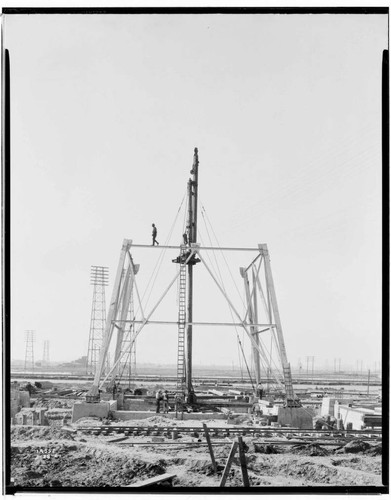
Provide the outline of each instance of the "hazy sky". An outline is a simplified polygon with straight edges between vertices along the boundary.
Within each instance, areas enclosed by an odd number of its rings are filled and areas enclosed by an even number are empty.
[[[91,264],[110,267],[109,300],[123,238],[150,244],[151,222],[157,224],[160,242],[166,242],[185,193],[195,145],[199,150],[199,196],[221,246],[252,246],[268,243],[288,356],[293,366],[313,354],[318,365],[336,358],[354,366],[359,358],[369,367],[381,357],[381,73],[382,51],[388,47],[386,15],[10,15],[4,18],[4,47],[10,50],[11,74],[11,242],[12,358],[25,359],[24,331],[36,330],[35,359],[42,358],[44,340],[50,340],[50,360],[71,360],[87,354],[92,295],[89,277]],[[238,352],[235,329],[194,328],[194,363],[238,364]],[[150,327],[139,334],[138,357],[139,362],[176,363],[176,327]],[[200,265],[196,270],[195,320],[231,321],[229,311]],[[134,249],[134,260],[140,264],[139,287],[143,293],[159,256],[159,251]],[[174,251],[166,251],[147,310],[165,288],[176,271]],[[226,254],[227,262],[241,292],[243,288],[238,268],[250,264],[252,254]],[[175,285],[155,319],[177,319]],[[183,204],[170,243],[179,244],[183,221]],[[210,243],[200,212],[200,242]],[[232,281],[221,254],[217,258],[227,283]],[[232,296],[242,311],[241,300],[232,283]]]

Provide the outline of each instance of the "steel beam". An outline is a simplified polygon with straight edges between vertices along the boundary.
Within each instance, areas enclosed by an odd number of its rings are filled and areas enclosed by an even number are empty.
[[[247,247],[222,247],[200,246],[200,249],[204,250],[217,251],[246,251],[259,252],[259,248]],[[171,249],[180,250],[181,245],[154,245],[156,246],[151,245],[137,244],[132,244],[132,247],[137,248],[147,248],[157,250],[167,249]]]
[[[190,324],[200,326],[226,326],[243,327],[243,322],[238,323],[232,322],[233,323],[227,322],[207,322],[191,321],[193,322],[185,321],[186,325]],[[171,325],[178,325],[178,321],[168,321],[150,320],[144,321],[146,320],[125,320],[126,323],[142,324]],[[271,324],[267,323],[268,324],[252,323],[245,323],[250,327],[266,327],[266,329],[261,331],[267,331],[271,327],[275,327],[275,324]]]

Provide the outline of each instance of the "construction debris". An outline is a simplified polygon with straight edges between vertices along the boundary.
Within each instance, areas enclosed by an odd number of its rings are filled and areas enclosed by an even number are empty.
[[[81,432],[79,424],[56,429],[48,426],[12,426],[11,469],[15,484],[25,487],[103,487],[107,486],[128,488],[135,487],[141,482],[165,474],[172,475],[172,487],[210,486],[218,487],[221,481],[223,470],[236,436],[232,433],[225,438],[211,438],[217,472],[213,464],[201,421],[172,421],[159,416],[136,422],[142,428],[150,428],[153,435],[138,435],[136,439],[123,434],[111,436],[108,443],[106,435]],[[299,445],[288,445],[292,440],[280,437],[280,443],[288,443],[284,446],[261,443],[262,439],[269,439],[282,430],[270,428],[265,434],[260,428],[259,436],[246,435],[243,441],[244,446],[248,479],[250,487],[265,485],[288,486],[309,485],[381,485],[381,444],[365,447],[366,441],[355,440],[344,444],[343,459],[329,446],[326,454],[324,448],[315,443]],[[225,487],[244,486],[241,463],[237,454],[232,460],[225,481]],[[169,424],[176,425],[177,437],[174,442],[169,436],[155,436],[156,422],[163,423],[161,427],[172,428]],[[347,450],[357,450],[358,442],[363,450],[358,456]],[[90,427],[94,428],[95,420],[86,419]],[[212,424],[208,425],[210,435],[216,428]],[[187,432],[178,432],[182,424]],[[238,431],[245,431],[245,426],[238,427]],[[128,442],[133,442],[134,446],[126,446]],[[220,428],[227,424],[219,423]]]

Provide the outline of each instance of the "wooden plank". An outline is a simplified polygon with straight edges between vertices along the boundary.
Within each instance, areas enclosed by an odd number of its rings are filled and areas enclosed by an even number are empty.
[[[171,481],[175,476],[176,478],[176,474],[170,474],[166,473],[158,476],[153,477],[132,485],[127,486],[130,487],[144,487],[154,485],[164,481]]]
[[[68,432],[75,434],[76,432],[77,434],[77,430],[66,426],[64,426],[60,428],[62,429],[60,430]]]
[[[238,439],[239,455],[242,474],[243,482],[244,487],[249,487],[250,485],[247,468],[246,459],[243,443],[243,440],[241,436],[239,436]]]
[[[253,444],[266,445],[270,444],[277,445],[285,446],[302,445],[313,445],[315,441],[292,441],[294,440],[286,441],[278,441],[266,440],[264,441],[259,441],[253,442]],[[348,443],[346,442],[348,441],[326,441],[324,442],[320,441],[316,441],[315,444],[323,446],[342,446]]]
[[[210,389],[209,388],[208,393],[218,396],[224,396],[224,392],[213,389]]]
[[[128,436],[124,436],[126,437],[119,437],[107,440],[106,442],[109,443],[114,443],[124,441],[128,439]]]
[[[213,448],[210,437],[208,428],[206,424],[204,423],[203,422],[203,427],[205,434],[206,440],[208,445],[209,451],[211,458],[212,466],[214,470],[215,473],[217,473],[217,466],[214,455]]]
[[[150,446],[167,446],[167,447],[180,445],[181,447],[196,446],[207,446],[209,445],[205,442],[166,442],[168,441],[162,442],[134,442],[128,441],[130,442],[120,442],[119,445],[125,445]],[[212,446],[226,445],[227,441],[217,441],[215,442],[211,442]],[[233,442],[227,438],[229,443]]]
[[[236,440],[232,445],[222,476],[219,487],[224,487],[229,473],[231,468],[232,462],[237,450],[238,446],[238,442]]]

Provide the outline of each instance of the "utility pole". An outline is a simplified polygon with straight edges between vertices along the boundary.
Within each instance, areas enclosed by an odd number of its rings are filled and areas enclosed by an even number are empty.
[[[188,323],[186,341],[186,386],[188,403],[195,403],[195,395],[192,383],[192,341],[193,301],[193,267],[194,263],[188,262],[188,267],[187,319]],[[192,177],[188,182],[188,222],[187,226],[189,247],[193,244],[197,243],[197,221],[198,199],[198,167],[199,163],[198,156],[198,148],[194,149],[193,163],[191,173]]]
[[[42,365],[45,367],[49,367],[50,362],[49,353],[49,347],[50,345],[49,340],[44,340],[43,353],[43,361]]]
[[[306,356],[307,372],[307,381],[308,383],[309,373],[309,363],[311,360],[311,366],[312,364],[311,371],[311,378],[313,381],[314,371],[314,356]]]

